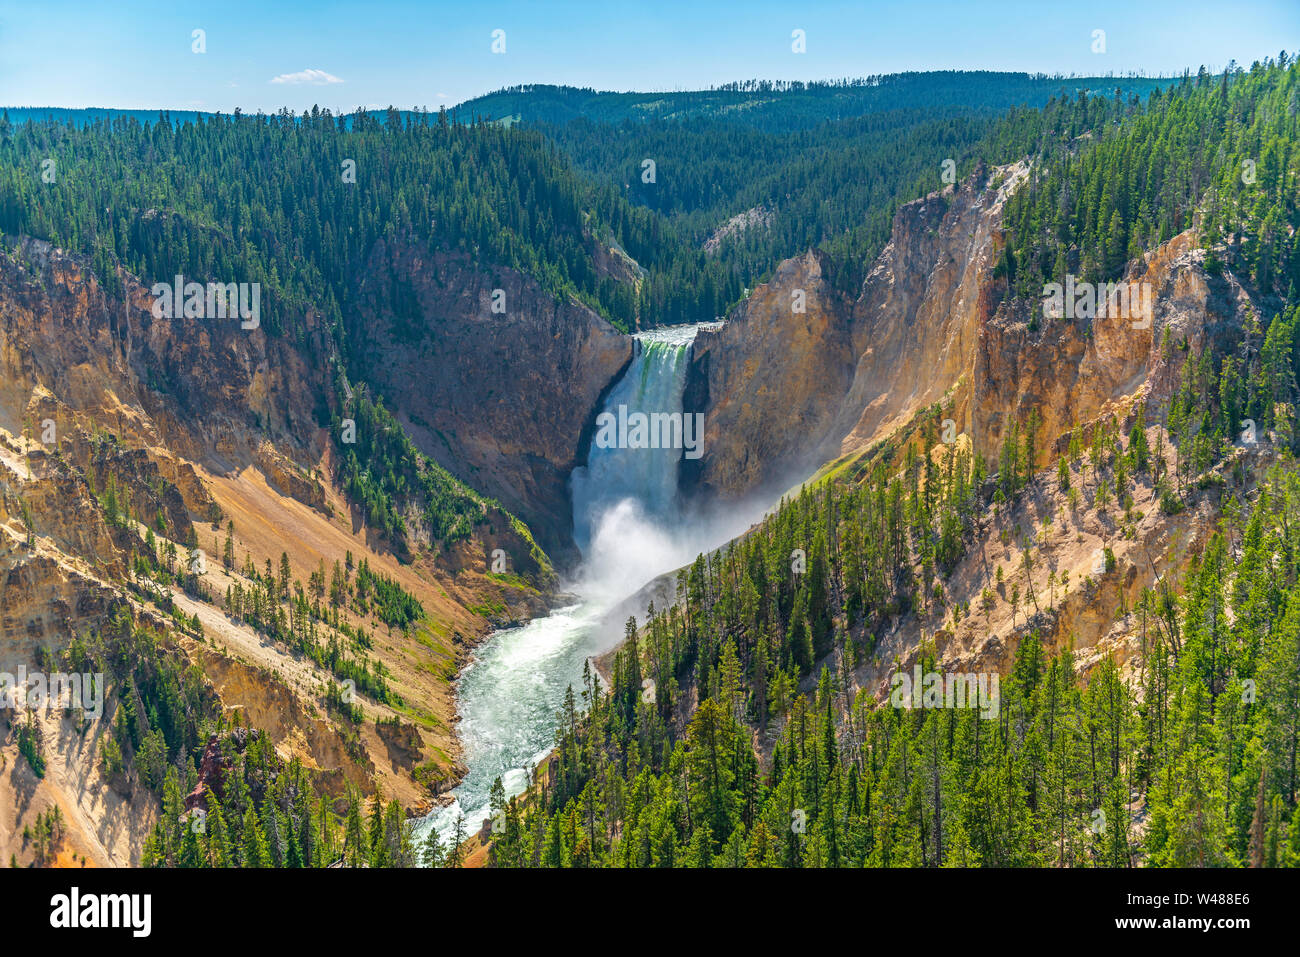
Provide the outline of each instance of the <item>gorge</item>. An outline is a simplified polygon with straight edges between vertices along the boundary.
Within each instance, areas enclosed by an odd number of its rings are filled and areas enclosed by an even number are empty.
[[[0,124],[0,671],[105,673],[103,704],[92,716],[36,709],[0,724],[1,853],[22,867],[65,859],[117,866],[800,866],[1185,864],[1192,836],[1218,864],[1246,862],[1264,834],[1284,849],[1294,787],[1293,659],[1282,614],[1296,598],[1300,241],[1294,196],[1300,69],[1287,58],[1235,73],[1094,85],[1035,79],[1045,103],[1015,108],[1010,77],[933,75],[879,87],[904,113],[839,116],[871,88],[852,84],[657,96],[662,118],[599,93],[603,119],[506,124],[422,112],[105,122]],[[997,722],[890,707],[890,678],[903,673],[997,676],[1004,707]],[[159,307],[156,280],[179,276],[212,289],[260,288],[255,324]],[[1142,323],[1102,310],[1044,309],[1043,297],[1083,284],[1150,304]],[[1171,798],[1193,767],[1214,768],[1199,815],[1217,830],[1167,840],[1189,819]],[[1229,733],[1233,743],[1169,750],[1173,728]],[[983,91],[989,103],[936,117],[936,97]],[[200,811],[232,837],[193,839],[181,824]],[[1126,830],[1103,845],[1087,825],[1101,806]],[[1085,760],[1084,730],[1107,726],[1104,763]],[[521,108],[587,94],[517,90]],[[58,183],[28,176],[53,151],[62,156]],[[1229,706],[1248,680],[1268,705]],[[355,157],[358,180],[338,182],[336,155]],[[654,155],[659,178],[624,173]],[[1259,158],[1256,183],[1235,173]]]

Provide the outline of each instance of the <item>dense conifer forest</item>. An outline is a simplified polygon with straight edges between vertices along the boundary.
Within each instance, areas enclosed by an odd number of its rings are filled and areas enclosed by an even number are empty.
[[[893,479],[882,469],[845,488],[806,489],[752,536],[717,555],[703,557],[679,577],[677,605],[653,612],[641,630],[633,620],[607,690],[592,676],[565,717],[548,783],[525,804],[497,793],[502,826],[492,843],[493,861],[502,866],[1211,866],[1300,864],[1295,758],[1300,731],[1300,587],[1297,583],[1295,520],[1300,484],[1289,464],[1264,476],[1256,498],[1224,523],[1182,582],[1144,593],[1136,610],[1145,638],[1140,695],[1125,685],[1109,659],[1083,681],[1067,648],[1047,654],[1037,634],[1050,596],[1036,596],[1009,675],[1003,677],[995,721],[975,709],[889,707],[867,690],[850,695],[846,678],[872,654],[891,617],[909,609],[939,623],[982,611],[948,604],[933,586],[935,570],[958,555],[971,522],[999,523],[996,506],[982,506],[958,459],[936,477],[913,458]],[[1094,505],[1107,483],[1120,482],[1119,508],[1151,507],[1176,455],[1154,459],[1138,432],[1126,444],[1114,430],[1098,430],[1094,455],[1066,464],[1066,475]],[[1010,480],[1019,488],[1062,481],[1049,471]],[[791,554],[811,542],[804,575],[791,573]],[[990,577],[985,600],[1002,602]],[[1178,497],[1207,494],[1190,483]]]
[[[1211,76],[1203,70],[1164,91],[1154,91],[1143,109],[1135,102],[1077,101],[1052,104],[1039,121],[1038,162],[1028,187],[1011,199],[1006,219],[1015,236],[1003,264],[1015,293],[1026,297],[1039,295],[1044,283],[1071,272],[1090,282],[1118,279],[1131,259],[1193,225],[1207,249],[1226,243],[1225,255],[1263,290],[1294,301],[1300,258],[1294,234],[1297,224],[1296,145],[1300,138],[1300,81],[1285,52],[1278,59],[1240,72]]]

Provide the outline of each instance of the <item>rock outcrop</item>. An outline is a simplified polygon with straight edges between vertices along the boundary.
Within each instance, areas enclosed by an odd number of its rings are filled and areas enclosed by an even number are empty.
[[[1203,269],[1204,254],[1188,230],[1130,264],[1123,281],[1150,285],[1153,303],[1151,318],[1113,315],[1075,322],[1043,319],[1037,303],[1004,302],[981,329],[968,406],[973,410],[968,419],[976,448],[991,459],[1003,441],[1008,421],[1024,421],[1032,408],[1041,418],[1039,466],[1064,449],[1065,439],[1074,424],[1090,422],[1101,415],[1127,412],[1136,396],[1142,398],[1151,414],[1160,411],[1177,387],[1184,342],[1194,354],[1212,341],[1220,348],[1240,335],[1251,314],[1260,315],[1260,308],[1229,270],[1213,276]]]
[[[718,329],[701,329],[694,343],[683,406],[687,411],[705,411],[704,457],[682,462],[682,484],[707,497],[735,497],[790,477],[801,466],[815,468],[818,463],[809,460],[821,438],[830,431],[853,376],[854,352],[844,306],[826,279],[826,256],[812,251],[801,257],[783,262],[770,282],[756,288]]]
[[[865,448],[972,379],[982,327],[994,308],[992,268],[1002,245],[1000,222],[1004,201],[1023,182],[1027,169],[1017,164],[989,175],[981,169],[960,185],[903,206],[896,215],[891,239],[868,275],[852,313],[853,347],[858,366],[831,435],[824,451],[845,454]],[[971,412],[959,407],[953,418],[962,431]]]
[[[0,315],[0,425],[16,434],[44,420],[52,420],[60,436],[78,424],[97,424],[141,447],[160,447],[223,472],[252,463],[266,435],[308,461],[319,457],[325,436],[316,426],[318,389],[302,387],[318,378],[312,357],[283,339],[268,336],[263,328],[244,330],[237,321],[154,317],[152,296],[142,281],[118,269],[121,294],[111,293],[78,258],[36,239],[22,238],[0,246]]]

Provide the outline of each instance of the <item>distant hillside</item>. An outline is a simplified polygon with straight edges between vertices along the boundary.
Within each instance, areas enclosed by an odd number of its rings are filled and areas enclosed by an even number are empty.
[[[74,109],[70,108],[26,106],[20,107],[9,106],[2,109],[11,123],[20,124],[28,121],[60,123],[80,128],[100,120],[115,118],[132,118],[141,123],[154,123],[159,121],[160,116],[168,118],[174,123],[182,123],[195,120],[199,117],[211,115],[200,111],[182,110],[162,110],[95,108]]]
[[[768,131],[798,130],[824,123],[907,107],[965,111],[1000,112],[1017,105],[1042,105],[1053,96],[1080,92],[1113,94],[1116,89],[1145,98],[1155,88],[1169,85],[1171,77],[1074,77],[986,71],[937,71],[905,73],[821,82],[739,81],[708,90],[668,92],[616,92],[535,83],[503,89],[467,100],[447,110],[449,118],[467,124],[479,119],[509,124],[561,124],[581,118],[603,123],[620,123],[626,120],[713,118]],[[215,114],[209,111],[90,107],[80,109],[43,106],[0,106],[12,123],[52,121],[78,127],[115,116],[153,123],[162,115],[178,124]],[[382,123],[394,114],[405,121],[422,116],[422,110],[359,110]],[[348,127],[357,111],[343,115]]]
[[[829,121],[837,121],[902,108],[953,109],[968,111],[1000,112],[1017,105],[1041,105],[1058,94],[1124,92],[1145,98],[1153,89],[1172,83],[1170,78],[1128,77],[1069,77],[985,71],[938,71],[905,73],[826,82],[742,81],[703,91],[659,92],[605,92],[565,86],[523,85],[490,93],[461,103],[453,111],[459,120],[517,118],[522,123],[562,124],[580,118],[602,123],[620,123],[626,120],[718,119],[770,132],[805,129]]]

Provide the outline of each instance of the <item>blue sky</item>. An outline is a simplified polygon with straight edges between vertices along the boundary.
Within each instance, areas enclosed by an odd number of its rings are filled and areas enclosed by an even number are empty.
[[[229,3],[157,2],[80,3],[0,0],[0,104],[7,105],[269,111],[286,105],[298,111],[315,103],[333,108],[452,104],[500,87],[525,82],[558,83],[622,90],[694,89],[739,78],[818,79],[926,69],[988,69],[1069,73],[1176,72],[1203,64],[1218,70],[1233,58],[1242,63],[1300,49],[1300,0],[1092,0],[1068,2],[1053,0],[913,0],[909,2],[728,2],[529,0],[525,2],[233,2]],[[505,54],[492,54],[492,31],[505,30]],[[805,31],[806,53],[792,53],[791,32]],[[193,53],[192,32],[205,30],[206,53]],[[1105,30],[1105,53],[1093,52],[1095,30]]]

